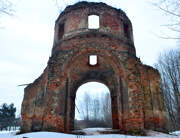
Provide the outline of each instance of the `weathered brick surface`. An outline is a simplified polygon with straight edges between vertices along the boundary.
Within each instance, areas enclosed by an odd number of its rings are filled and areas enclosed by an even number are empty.
[[[69,132],[74,129],[75,100],[77,88],[84,83],[90,81],[96,81],[101,82],[108,86],[111,92],[112,114],[112,118],[113,128],[125,131],[148,129],[164,130],[166,119],[165,109],[163,102],[162,93],[160,87],[160,76],[158,71],[149,66],[143,65],[136,55],[133,39],[132,26],[130,21],[123,11],[111,7],[102,3],[93,3],[81,2],[71,6],[67,7],[60,15],[56,22],[55,28],[54,45],[53,43],[52,55],[49,59],[47,67],[42,75],[25,89],[24,99],[22,105],[22,132],[39,131],[44,130],[60,132]],[[88,29],[88,15],[93,14],[99,15],[100,21],[100,29]],[[97,55],[98,59],[98,62],[96,66],[89,65],[89,55]]]

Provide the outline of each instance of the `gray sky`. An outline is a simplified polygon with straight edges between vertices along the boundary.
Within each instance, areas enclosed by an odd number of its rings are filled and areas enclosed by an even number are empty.
[[[1,52],[0,61],[0,105],[5,102],[9,104],[13,102],[17,108],[19,114],[24,92],[23,91],[24,87],[18,87],[19,84],[31,83],[37,78],[38,78],[45,68],[48,60],[51,54],[51,50],[53,42],[54,29],[55,21],[59,14],[58,10],[53,0],[25,0],[14,0],[15,6],[15,16],[12,17],[4,16],[0,18],[0,26],[4,28],[0,28],[0,48]],[[148,2],[153,0],[106,0],[105,3],[115,7],[120,8],[125,11],[127,15],[130,19],[133,26],[135,46],[136,48],[137,57],[140,57],[141,61],[146,64],[151,65],[155,63],[159,53],[166,49],[174,48],[176,46],[176,42],[173,40],[165,40],[160,38],[156,36],[156,34],[160,35],[166,33],[171,35],[171,33],[163,27],[161,25],[169,23],[169,18]],[[72,1],[62,1],[58,4],[63,8],[68,4],[72,4]],[[101,87],[93,83],[92,87]]]

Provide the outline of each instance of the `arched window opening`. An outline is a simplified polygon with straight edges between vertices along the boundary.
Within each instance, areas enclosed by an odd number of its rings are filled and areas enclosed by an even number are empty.
[[[98,62],[97,55],[90,55],[89,58],[89,65],[95,66]]]
[[[58,30],[58,39],[61,40],[64,34],[64,23],[62,24],[60,24]]]
[[[111,103],[111,99],[110,92],[107,86],[101,83],[95,82],[89,82],[84,84],[79,87],[76,93],[75,108],[75,112],[74,127],[76,130],[79,129],[96,127],[107,128],[112,128],[112,122]]]
[[[99,16],[95,15],[89,15],[88,18],[88,29],[98,29],[100,25],[99,24]]]

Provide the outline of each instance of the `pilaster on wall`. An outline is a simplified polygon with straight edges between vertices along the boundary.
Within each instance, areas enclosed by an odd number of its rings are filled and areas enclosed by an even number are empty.
[[[145,129],[149,129],[162,131],[165,130],[165,122],[166,118],[165,111],[164,102],[161,87],[160,89],[161,81],[159,72],[155,69],[149,66],[145,65],[141,66],[139,66],[139,67],[141,79],[141,83],[142,89],[144,93],[144,101],[143,99],[144,106],[145,124]]]

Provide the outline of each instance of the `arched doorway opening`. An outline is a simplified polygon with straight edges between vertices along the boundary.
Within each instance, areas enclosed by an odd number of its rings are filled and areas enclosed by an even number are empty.
[[[83,84],[77,89],[76,93],[75,104],[75,112],[74,125],[74,129],[93,128],[93,127],[112,128],[112,119],[111,100],[110,91],[108,87],[104,84],[99,82],[88,82]]]

